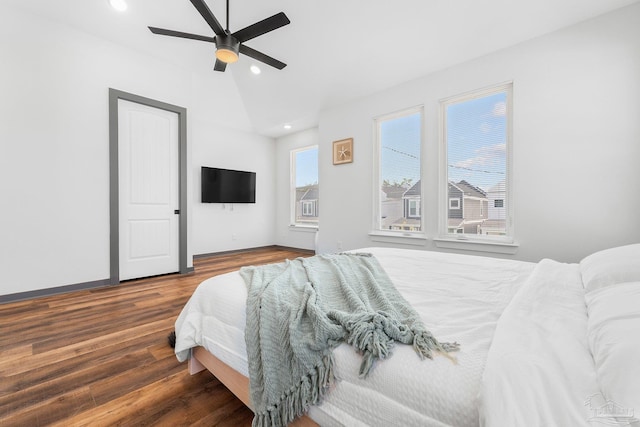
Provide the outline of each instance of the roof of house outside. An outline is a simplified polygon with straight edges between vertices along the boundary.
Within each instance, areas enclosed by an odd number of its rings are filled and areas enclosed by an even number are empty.
[[[504,180],[502,180],[490,188],[487,192],[488,193],[502,192],[503,194],[506,190],[506,181]]]
[[[401,218],[391,223],[394,225],[413,225],[420,226],[421,222],[421,220],[420,219],[408,218]]]
[[[483,221],[482,226],[482,227],[489,228],[505,228],[506,226],[506,220],[502,219],[490,219]]]
[[[319,191],[318,184],[314,184],[301,187],[296,187],[296,201],[309,200],[318,200]]]
[[[414,196],[421,196],[421,180],[419,180],[403,194],[403,197]]]
[[[486,198],[486,193],[481,189],[471,184],[464,180],[462,180],[454,185],[464,193],[464,195],[474,197],[482,198]]]
[[[448,218],[448,226],[449,228],[454,227],[459,228],[457,227],[461,227],[464,222],[464,219],[460,218]]]

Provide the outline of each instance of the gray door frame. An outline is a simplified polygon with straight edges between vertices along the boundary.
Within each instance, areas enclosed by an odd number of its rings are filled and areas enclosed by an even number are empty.
[[[119,146],[118,129],[118,100],[124,100],[176,113],[178,117],[179,129],[179,211],[179,274],[186,274],[194,269],[187,267],[187,215],[188,211],[187,200],[187,112],[185,108],[118,90],[109,87],[109,159],[110,181],[110,276],[109,283],[113,285],[120,283],[119,260],[120,245],[119,230],[119,176],[118,153]]]

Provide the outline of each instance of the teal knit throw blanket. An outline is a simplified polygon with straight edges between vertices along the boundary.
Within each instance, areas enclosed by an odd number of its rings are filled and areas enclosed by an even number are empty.
[[[363,356],[359,376],[367,377],[376,360],[387,358],[395,341],[412,345],[421,358],[432,358],[433,349],[443,353],[458,350],[458,343],[439,343],[425,327],[416,312],[402,297],[376,259],[371,254],[335,254],[316,256],[262,266],[243,267],[240,272],[248,287],[245,337],[250,375],[250,394],[255,414],[252,427],[269,427],[284,426],[307,411],[310,405],[319,403],[334,379],[332,350],[342,342],[347,342],[356,348]]]

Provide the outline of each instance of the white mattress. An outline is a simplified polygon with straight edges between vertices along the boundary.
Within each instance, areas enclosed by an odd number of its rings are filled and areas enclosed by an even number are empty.
[[[421,361],[411,346],[396,345],[392,358],[378,363],[366,379],[357,378],[361,358],[350,346],[343,344],[335,350],[337,384],[321,405],[311,408],[308,415],[323,426],[388,426],[392,425],[415,426],[479,426],[477,400],[487,355],[498,320],[505,307],[533,270],[535,264],[509,260],[421,251],[384,248],[366,248],[358,251],[374,253],[401,293],[420,314],[427,327],[440,341],[457,341],[462,345],[455,364],[444,357]],[[243,375],[248,375],[244,337],[246,286],[238,273],[234,272],[206,280],[198,288],[176,321],[176,354],[180,361],[187,359],[191,347],[202,346]]]

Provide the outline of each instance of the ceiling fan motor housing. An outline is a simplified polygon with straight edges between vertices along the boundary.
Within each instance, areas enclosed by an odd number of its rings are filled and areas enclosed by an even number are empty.
[[[238,60],[239,48],[240,44],[236,38],[229,34],[223,35],[216,35],[215,40],[217,49],[216,53],[216,57],[222,61],[228,63],[236,62]]]

